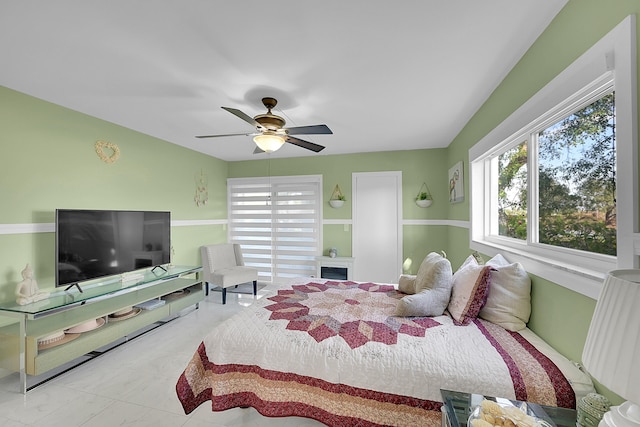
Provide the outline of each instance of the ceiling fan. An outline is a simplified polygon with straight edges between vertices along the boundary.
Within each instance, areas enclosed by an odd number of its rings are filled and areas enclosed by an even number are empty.
[[[267,109],[267,113],[258,115],[252,118],[243,112],[237,109],[226,107],[220,107],[240,118],[256,128],[256,132],[250,133],[223,134],[217,135],[204,135],[196,136],[196,138],[207,138],[237,136],[241,135],[248,136],[254,136],[253,139],[257,146],[254,153],[273,152],[281,148],[284,143],[287,142],[312,151],[318,152],[324,149],[324,146],[300,139],[291,135],[330,134],[334,133],[325,124],[284,128],[286,123],[283,118],[272,113],[272,109],[278,104],[276,98],[266,97],[261,99],[263,104]]]

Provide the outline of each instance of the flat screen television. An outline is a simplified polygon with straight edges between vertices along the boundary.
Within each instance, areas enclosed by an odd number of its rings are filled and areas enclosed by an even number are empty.
[[[144,268],[160,266],[170,262],[170,212],[156,211],[92,210],[56,209],[56,287],[71,287],[81,282],[112,275],[116,275]]]

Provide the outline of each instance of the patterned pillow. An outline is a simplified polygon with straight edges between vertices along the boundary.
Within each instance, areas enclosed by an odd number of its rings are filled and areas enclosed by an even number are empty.
[[[452,280],[452,294],[447,308],[456,325],[467,325],[476,317],[486,302],[489,291],[492,267],[479,265],[473,256],[469,256],[458,270],[454,274]]]
[[[509,263],[502,255],[498,254],[491,259],[486,264],[494,268],[491,274],[491,288],[485,305],[479,313],[480,317],[511,331],[518,331],[525,328],[531,313],[531,281],[526,271],[520,263]]]
[[[396,310],[396,316],[438,316],[443,314],[447,307],[451,293],[452,280],[452,271],[450,262],[439,254],[432,252],[426,256],[422,263],[416,276],[401,276],[399,282],[399,288],[402,292],[410,294],[402,298],[398,303]]]

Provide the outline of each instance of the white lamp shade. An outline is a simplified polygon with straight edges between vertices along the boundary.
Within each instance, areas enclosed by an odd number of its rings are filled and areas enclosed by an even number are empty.
[[[257,146],[262,150],[268,153],[276,151],[281,148],[285,141],[283,137],[272,132],[267,131],[259,135],[256,135],[253,139]]]
[[[583,353],[583,363],[588,372],[603,385],[615,393],[636,404],[640,403],[640,270],[615,270],[610,272],[606,278],[596,306],[587,337]]]

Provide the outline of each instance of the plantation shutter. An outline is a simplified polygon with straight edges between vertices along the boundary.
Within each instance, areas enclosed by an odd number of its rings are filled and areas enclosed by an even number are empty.
[[[260,280],[272,281],[277,278],[308,277],[316,274],[316,264],[315,257],[321,253],[322,180],[320,176],[308,176],[257,178],[240,178],[228,179],[228,195],[229,241],[241,244],[245,265],[258,269]]]

